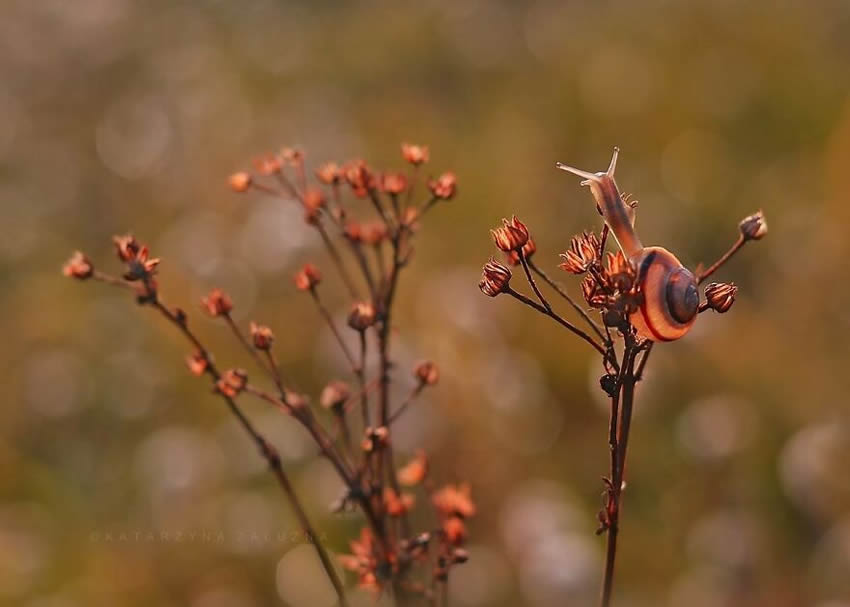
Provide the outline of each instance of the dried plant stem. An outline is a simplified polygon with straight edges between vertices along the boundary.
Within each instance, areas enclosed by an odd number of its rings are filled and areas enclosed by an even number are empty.
[[[564,287],[552,279],[530,259],[528,259],[528,264],[532,271],[533,271],[573,307],[576,311],[588,324],[600,338],[607,343],[611,341],[610,336],[606,339],[601,330],[596,322],[592,320],[585,310],[574,301],[569,295]]]
[[[285,383],[277,361],[271,349],[266,349],[265,354],[269,368],[273,376],[273,379],[281,394],[285,394]]]
[[[232,318],[229,313],[223,315],[225,321],[242,346],[249,354],[260,368],[273,380],[281,395],[285,395],[284,387],[280,381],[276,371],[276,367],[270,359],[263,360],[258,351],[253,347],[242,333]]]
[[[412,390],[408,396],[398,409],[391,414],[388,420],[388,424],[392,424],[395,420],[399,418],[425,387],[426,383],[418,383]]]
[[[314,287],[310,291],[320,313],[327,323],[343,352],[350,364],[353,371],[357,374],[358,364],[344,340],[332,317],[319,296],[317,291]]]
[[[369,292],[371,297],[374,298],[376,291],[375,282],[368,264],[368,262],[358,242],[348,240],[349,243],[354,256],[357,261],[368,287]]]
[[[610,607],[614,577],[622,493],[625,471],[626,457],[634,400],[634,389],[637,378],[635,372],[635,361],[639,347],[631,343],[627,343],[616,391],[611,398],[611,414],[609,428],[609,447],[611,451],[611,466],[610,477],[607,488],[608,496],[606,507],[606,527],[607,535],[605,563],[600,602],[600,607]],[[644,354],[640,367],[641,371],[649,354]],[[627,342],[631,340],[631,336],[627,336]]]
[[[246,392],[267,402],[290,414],[306,428],[320,449],[322,453],[333,465],[342,479],[350,486],[354,477],[353,472],[348,469],[346,462],[336,449],[324,430],[317,422],[309,408],[305,406],[293,406],[286,400],[275,396],[248,383],[245,387]]]
[[[517,255],[525,273],[527,279],[535,294],[540,302],[551,315],[552,312],[552,307],[544,297],[540,291],[532,275],[529,267],[529,263],[521,248],[517,251]]]
[[[698,285],[703,282],[733,257],[735,253],[742,248],[747,241],[742,234],[741,234],[736,241],[727,252],[722,255],[717,261],[708,268],[700,273],[698,277]]]
[[[362,414],[363,427],[364,431],[371,425],[369,407],[368,392],[366,388],[365,370],[367,357],[367,343],[365,331],[359,331],[360,345],[360,358],[359,363],[356,368],[356,374],[358,379],[361,396],[361,401],[360,406]]]
[[[255,427],[238,405],[234,399],[219,391],[219,395],[226,403],[229,409],[244,430],[251,438],[266,461],[294,510],[304,533],[309,538],[336,593],[341,606],[346,607],[348,604],[343,585],[326,550],[308,517],[283,468],[279,453]],[[206,371],[215,383],[221,376],[208,351],[183,321],[157,298],[152,305],[190,341],[207,362]]]
[[[589,335],[551,310],[549,310],[536,302],[507,286],[505,292],[522,302],[554,320],[569,330],[588,343],[604,357],[607,357],[607,350]]]
[[[315,225],[331,258],[337,269],[346,287],[353,298],[359,299],[359,294],[357,289],[353,283],[350,277],[338,250],[332,241],[324,227],[320,222],[316,222]]]

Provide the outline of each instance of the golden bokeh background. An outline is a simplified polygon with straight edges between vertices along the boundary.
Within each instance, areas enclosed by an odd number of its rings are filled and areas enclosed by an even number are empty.
[[[598,589],[604,540],[593,535],[607,461],[605,403],[597,386],[599,363],[584,345],[506,297],[490,301],[476,289],[480,266],[493,252],[487,229],[514,212],[529,225],[539,246],[537,262],[553,272],[572,234],[599,221],[587,191],[553,166],[557,159],[592,171],[606,167],[612,145],[622,148],[617,182],[640,201],[637,223],[644,242],[668,246],[689,266],[712,261],[735,239],[738,219],[763,207],[771,230],[766,240],[744,249],[717,277],[739,284],[739,299],[728,315],[705,314],[685,340],[655,348],[647,379],[638,392],[616,585],[620,607],[847,607],[850,603],[850,485],[843,459],[848,454],[850,191],[850,5],[845,2],[624,2],[374,1],[359,3],[256,1],[7,0],[0,5],[0,321],[5,344],[0,349],[0,604],[30,607],[332,605],[332,596],[285,503],[254,452],[205,385],[184,372],[185,344],[157,317],[103,286],[62,280],[60,264],[76,247],[115,270],[110,235],[132,230],[162,256],[161,285],[166,300],[188,307],[224,365],[247,364],[222,326],[200,319],[195,302],[208,287],[219,285],[233,293],[239,320],[260,319],[275,328],[284,365],[313,394],[345,368],[313,307],[291,286],[291,275],[306,259],[328,265],[319,241],[294,210],[269,197],[233,194],[226,186],[226,175],[285,143],[303,146],[311,164],[360,156],[376,166],[402,166],[397,144],[407,139],[431,145],[430,171],[455,170],[461,194],[428,217],[400,294],[397,317],[398,390],[405,391],[413,362],[426,356],[440,362],[442,379],[399,428],[396,444],[402,455],[423,446],[432,454],[435,479],[471,481],[480,514],[471,524],[470,560],[452,578],[452,606],[593,605]],[[340,488],[330,468],[291,421],[250,402],[247,411],[274,439],[332,551],[343,551],[359,520],[327,513]],[[343,315],[348,305],[339,288],[331,306]]]

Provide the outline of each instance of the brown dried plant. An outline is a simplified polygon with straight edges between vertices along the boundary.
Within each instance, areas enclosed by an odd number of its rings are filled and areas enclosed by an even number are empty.
[[[229,177],[230,188],[237,193],[262,192],[302,208],[307,229],[316,230],[352,301],[346,328],[339,326],[322,298],[323,273],[313,264],[305,264],[294,277],[294,287],[311,298],[349,364],[350,382],[331,380],[320,393],[317,407],[301,394],[274,354],[274,333],[269,326],[251,321],[247,331],[232,318],[234,302],[222,289],[213,289],[201,302],[201,309],[209,316],[220,319],[266,376],[255,382],[243,369],[220,369],[183,309],[169,306],[162,299],[157,278],[158,260],[132,235],[114,237],[114,245],[126,271],[119,277],[97,270],[87,256],[77,251],[63,268],[64,275],[85,281],[89,279],[126,289],[138,304],[155,310],[178,330],[193,348],[186,361],[191,374],[208,377],[215,391],[254,443],[286,495],[308,540],[313,544],[341,605],[347,605],[344,585],[293,487],[278,452],[244,411],[241,401],[249,397],[262,401],[297,420],[332,465],[347,489],[334,509],[358,509],[366,520],[358,539],[351,540],[351,554],[339,557],[342,567],[356,574],[358,586],[375,593],[390,592],[399,603],[447,604],[447,580],[452,567],[465,561],[466,520],[476,513],[467,485],[435,487],[428,477],[428,458],[421,450],[405,465],[397,469],[393,451],[393,426],[423,391],[439,382],[439,370],[433,362],[420,362],[413,370],[409,392],[401,402],[392,402],[390,387],[394,365],[391,352],[393,307],[401,273],[412,259],[414,238],[425,215],[439,203],[454,198],[457,180],[451,171],[422,182],[421,167],[430,157],[426,146],[403,144],[402,157],[411,166],[410,172],[376,172],[360,159],[341,165],[326,163],[315,170],[316,184],[310,184],[302,151],[290,147],[255,160],[255,172],[238,172]],[[430,529],[413,530],[409,514],[416,504],[416,490],[426,497],[435,523]],[[351,348],[343,332],[354,331],[359,348]],[[377,377],[368,376],[368,361],[377,359]],[[423,187],[426,193],[419,202],[415,193]]]
[[[697,269],[695,274],[683,268],[671,253],[659,247],[643,247],[634,231],[635,202],[620,194],[613,179],[618,152],[616,148],[610,166],[606,173],[589,173],[558,164],[559,168],[581,175],[590,188],[604,221],[600,233],[586,231],[573,238],[567,251],[561,254],[561,269],[584,278],[580,284],[584,305],[572,298],[565,287],[551,278],[534,260],[537,247],[526,225],[514,216],[492,231],[494,243],[506,256],[506,263],[490,259],[484,266],[479,288],[490,297],[506,294],[548,317],[587,343],[599,355],[603,372],[599,385],[610,400],[610,415],[607,439],[610,452],[610,473],[604,477],[603,505],[598,514],[598,534],[608,534],[600,604],[607,607],[611,600],[622,498],[625,487],[626,458],[636,385],[641,381],[655,341],[668,341],[683,336],[699,314],[710,309],[720,313],[728,312],[735,299],[738,290],[734,284],[712,283],[706,286],[702,302],[697,287],[718,270],[748,242],[761,239],[767,232],[767,225],[761,210],[741,221],[737,240],[725,254],[707,269]],[[540,290],[538,278],[571,306],[578,319],[576,324],[560,314]],[[512,285],[513,268],[519,267],[534,296],[529,296],[516,291]],[[611,235],[616,238],[612,252],[605,249]]]

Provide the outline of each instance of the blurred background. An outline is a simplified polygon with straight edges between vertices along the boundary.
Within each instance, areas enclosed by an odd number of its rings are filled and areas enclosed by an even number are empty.
[[[229,192],[225,178],[257,155],[290,143],[305,148],[309,165],[361,156],[375,166],[402,168],[400,141],[431,145],[429,172],[456,171],[461,194],[428,217],[401,289],[396,319],[397,390],[407,392],[413,362],[430,357],[442,366],[442,382],[415,406],[395,440],[402,459],[421,445],[431,453],[435,480],[471,480],[480,515],[471,524],[470,560],[451,579],[453,606],[591,605],[598,591],[605,540],[593,535],[607,461],[606,405],[598,388],[599,362],[583,344],[508,298],[487,299],[476,288],[481,265],[494,252],[487,230],[515,211],[530,227],[539,247],[537,263],[568,282],[556,266],[573,233],[599,224],[589,193],[553,166],[557,159],[591,171],[606,168],[612,146],[622,147],[617,182],[639,200],[638,227],[645,243],[667,245],[689,266],[712,261],[733,242],[740,218],[763,207],[771,229],[767,239],[744,249],[716,278],[739,284],[739,299],[728,315],[705,314],[685,340],[656,348],[637,398],[616,584],[619,607],[850,606],[850,483],[843,458],[848,450],[850,189],[850,7],[847,2],[527,2],[373,1],[343,8],[331,2],[252,1],[7,0],[0,5],[0,320],[4,344],[0,351],[0,604],[33,607],[144,605],[207,607],[273,605],[330,607],[333,598],[278,489],[208,386],[184,371],[185,344],[158,317],[104,286],[62,280],[59,267],[73,249],[82,249],[102,268],[117,271],[110,235],[132,230],[162,257],[161,284],[166,301],[186,307],[223,365],[248,365],[221,325],[202,319],[195,302],[214,284],[232,292],[239,321],[262,320],[275,328],[282,362],[312,395],[346,368],[308,299],[294,291],[290,276],[306,259],[328,266],[320,242],[291,207],[270,198]],[[246,402],[247,411],[273,437],[331,550],[342,552],[360,527],[358,518],[327,513],[341,486],[299,427],[258,403]],[[340,287],[327,287],[331,306],[342,316],[349,307]]]

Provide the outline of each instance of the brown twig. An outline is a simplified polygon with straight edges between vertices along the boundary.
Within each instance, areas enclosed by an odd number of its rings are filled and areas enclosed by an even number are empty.
[[[343,585],[339,578],[326,550],[308,517],[283,468],[279,453],[256,428],[244,413],[234,399],[216,389],[217,394],[224,400],[229,410],[257,447],[287,497],[306,536],[310,538],[325,571],[334,588],[341,605],[344,607],[348,605]],[[184,335],[206,362],[205,372],[209,375],[214,385],[221,377],[221,373],[215,365],[209,352],[183,319],[165,305],[157,298],[149,303]],[[117,278],[98,272],[92,276],[102,282],[135,290],[132,284]]]
[[[320,298],[317,289],[313,287],[310,291],[320,313],[327,323],[340,347],[351,366],[353,372],[357,374],[358,365],[344,340],[331,315]]]
[[[574,301],[569,295],[564,287],[552,279],[530,259],[528,259],[528,264],[531,269],[574,308],[579,315],[580,315],[603,341],[607,343],[611,342],[610,336],[606,339],[596,322],[592,320],[585,310]]]
[[[505,292],[522,302],[554,320],[569,330],[588,343],[604,357],[607,357],[606,349],[589,335],[551,310],[546,309],[546,308],[522,294],[517,292],[510,287],[507,287]]]
[[[420,382],[413,388],[405,400],[396,411],[393,412],[388,419],[388,424],[391,424],[398,419],[421,392],[427,384]]]
[[[742,248],[747,241],[743,235],[740,233],[738,238],[728,251],[721,256],[718,260],[707,269],[700,273],[697,280],[698,284],[701,284],[722,266],[731,259],[736,252]]]

